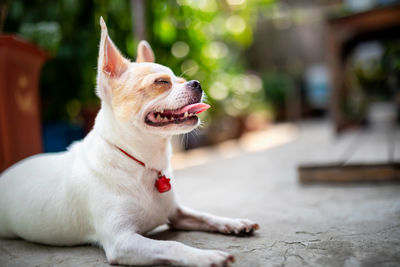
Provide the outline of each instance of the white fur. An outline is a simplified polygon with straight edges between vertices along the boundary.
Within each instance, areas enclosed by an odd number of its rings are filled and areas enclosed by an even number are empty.
[[[167,177],[173,177],[170,162],[171,148],[170,143],[171,133],[152,131],[136,120],[143,117],[144,111],[153,105],[172,104],[171,98],[183,89],[179,86],[174,86],[170,93],[149,101],[138,116],[133,117],[131,123],[123,124],[116,120],[109,102],[110,92],[99,91],[102,101],[102,107],[96,119],[94,128],[82,141],[72,144],[67,152],[35,155],[16,164],[1,174],[0,179],[0,236],[7,238],[19,237],[31,241],[52,245],[70,245],[94,243],[102,246],[110,263],[133,265],[166,264],[194,266],[226,266],[234,258],[225,252],[206,250],[200,250],[172,241],[151,240],[141,235],[162,224],[168,223],[176,229],[213,231],[228,233],[250,232],[258,226],[249,220],[223,218],[190,210],[178,204],[173,189],[173,178],[171,191],[160,194],[154,186],[157,175],[156,170],[162,170]],[[146,169],[119,151],[117,145],[147,164]],[[110,90],[104,85],[106,77],[98,77],[98,90]],[[180,132],[186,132],[189,127],[183,126]],[[172,132],[179,132],[177,126]]]

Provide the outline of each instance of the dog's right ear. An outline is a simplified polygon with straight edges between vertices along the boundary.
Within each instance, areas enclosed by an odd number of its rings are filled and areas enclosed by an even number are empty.
[[[127,69],[130,61],[124,58],[121,54],[108,35],[107,27],[102,17],[100,17],[101,35],[98,60],[97,85],[97,92],[100,98],[104,100],[110,96],[111,92],[108,88],[109,88],[109,81],[116,78],[120,77]]]
[[[137,57],[136,62],[139,63],[146,62],[150,62],[154,63],[155,62],[155,58],[154,53],[151,47],[147,41],[143,40],[139,42],[137,52]]]

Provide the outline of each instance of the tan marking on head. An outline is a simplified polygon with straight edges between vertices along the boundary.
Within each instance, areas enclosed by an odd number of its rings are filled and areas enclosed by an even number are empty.
[[[122,121],[128,121],[132,115],[138,114],[146,103],[156,98],[171,87],[163,84],[154,83],[155,79],[166,76],[170,79],[169,75],[162,75],[153,72],[149,66],[135,66],[128,69],[120,78],[115,80],[111,85],[113,94],[112,99],[112,107],[117,118]]]
[[[187,81],[183,78],[179,77],[175,80],[179,83],[184,83]]]

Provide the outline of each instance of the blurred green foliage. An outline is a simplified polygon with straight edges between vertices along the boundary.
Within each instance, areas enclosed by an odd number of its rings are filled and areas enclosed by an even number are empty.
[[[157,62],[169,66],[175,73],[189,79],[196,79],[200,81],[214,109],[207,113],[214,117],[227,114],[234,117],[241,116],[256,110],[264,110],[268,108],[267,95],[273,100],[281,101],[282,96],[277,90],[286,86],[278,78],[264,77],[264,81],[275,84],[270,91],[263,90],[263,81],[257,74],[246,72],[246,61],[242,56],[253,40],[253,32],[259,13],[273,9],[276,4],[274,0],[149,0],[145,1],[146,9],[147,36],[155,52]],[[125,0],[104,1],[100,0],[87,1],[71,0],[48,1],[44,0],[13,0],[5,26],[5,32],[15,32],[36,43],[51,53],[52,58],[43,68],[42,87],[44,120],[69,119],[76,118],[83,106],[99,103],[94,94],[98,45],[100,34],[99,17],[103,16],[108,26],[110,36],[123,53],[133,59],[138,41],[132,34],[132,18],[130,2]]]
[[[21,35],[35,43],[44,48],[51,53],[56,53],[58,47],[61,40],[61,32],[60,25],[55,22],[41,22],[37,23],[26,23],[20,26],[20,31]]]
[[[269,101],[275,110],[283,109],[286,101],[287,101],[287,96],[288,92],[292,89],[294,81],[290,76],[282,72],[271,71],[263,74],[262,76],[264,87],[265,96]]]
[[[378,101],[393,100],[393,96],[397,95],[400,84],[400,44],[397,38],[388,39],[381,43],[382,47],[382,54],[378,53],[369,57],[356,60],[350,58],[349,70],[347,76],[349,87],[349,97],[342,102],[342,109],[348,118],[355,120],[361,120],[365,118],[368,111],[368,104],[374,101]]]
[[[203,87],[213,108],[207,114],[215,118],[225,115],[234,116],[242,116],[252,111],[266,108],[266,104],[262,81],[256,74],[246,72],[246,60],[243,56],[243,52],[253,43],[253,33],[260,10],[274,8],[275,0],[233,0],[227,1],[205,0],[198,1],[192,0],[165,0],[163,1],[148,1],[148,14],[151,18],[149,28],[151,35],[151,43],[156,53],[157,61],[172,68],[177,75],[181,74],[188,79],[196,79],[201,81]]]

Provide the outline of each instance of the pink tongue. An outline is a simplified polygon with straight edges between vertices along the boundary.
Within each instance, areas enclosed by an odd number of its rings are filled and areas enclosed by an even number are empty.
[[[196,103],[198,104],[193,104],[183,107],[180,111],[179,109],[179,113],[185,113],[185,112],[198,114],[210,108],[210,105],[202,103]]]

